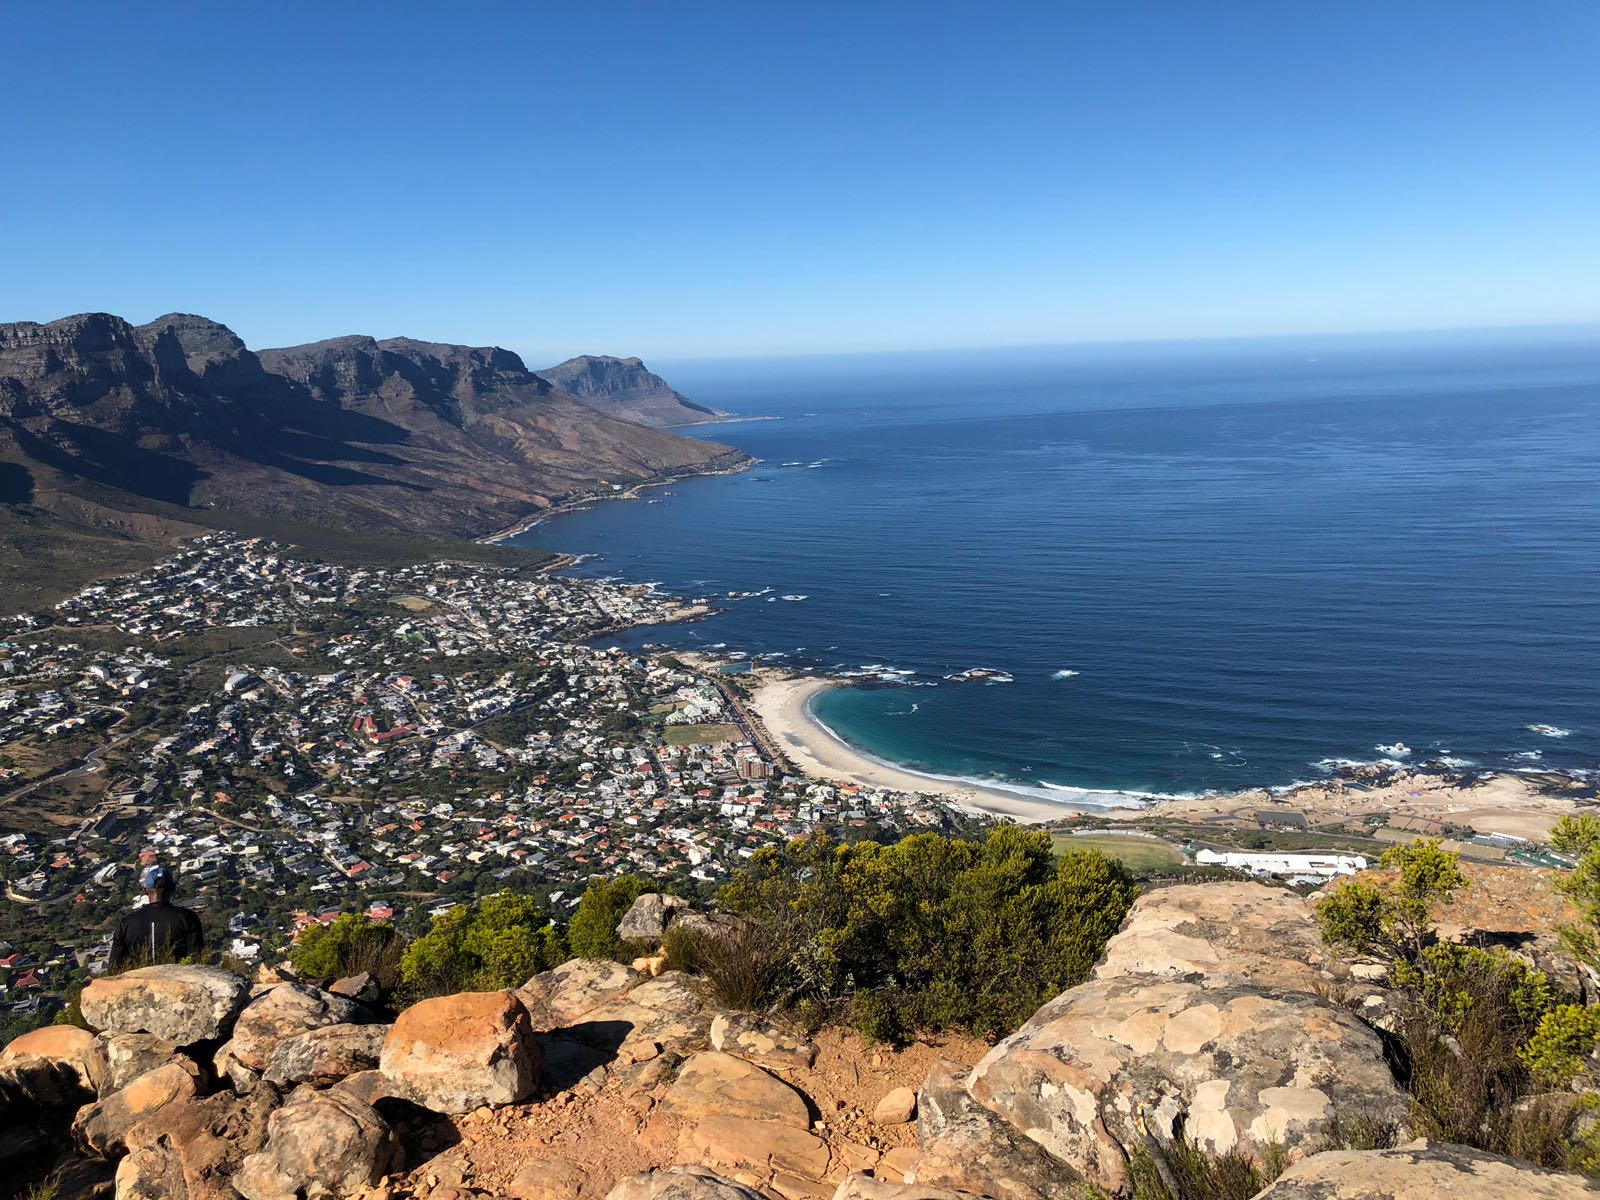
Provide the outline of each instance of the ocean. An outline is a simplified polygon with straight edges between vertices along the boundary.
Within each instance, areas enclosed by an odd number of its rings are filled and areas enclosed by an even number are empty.
[[[673,594],[711,598],[723,612],[696,624],[630,631],[617,640],[732,652],[857,677],[862,685],[824,693],[814,711],[844,741],[897,765],[1076,803],[1290,785],[1356,762],[1438,760],[1464,769],[1568,772],[1600,781],[1600,332],[1579,330],[874,356],[790,361],[679,364],[661,371],[690,398],[755,419],[694,429],[762,460],[746,474],[684,481],[545,521],[518,540],[584,557],[575,574],[653,582]],[[1004,677],[953,678],[976,667]]]

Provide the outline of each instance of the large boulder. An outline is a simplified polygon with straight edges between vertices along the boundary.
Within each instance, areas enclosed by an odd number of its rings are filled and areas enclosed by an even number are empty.
[[[106,1095],[125,1086],[140,1075],[172,1061],[180,1055],[179,1048],[167,1040],[143,1033],[120,1034],[102,1033],[96,1037],[97,1047],[104,1059],[106,1070],[100,1093]]]
[[[133,1127],[175,1104],[194,1099],[201,1091],[198,1067],[184,1058],[170,1062],[138,1077],[123,1087],[79,1111],[73,1123],[73,1138],[87,1151],[108,1159],[115,1158],[125,1150],[125,1138]]]
[[[1317,991],[1325,953],[1313,912],[1303,898],[1288,890],[1247,882],[1157,888],[1139,897],[1093,973],[1096,980],[1125,977],[1193,979],[1215,987],[1243,979],[1267,987],[1303,991]]]
[[[242,977],[211,966],[159,965],[133,970],[122,975],[94,980],[82,991],[80,1003],[85,1020],[95,1030],[114,1033],[149,1033],[180,1046],[222,1038],[249,995],[249,982]]]
[[[19,1036],[0,1050],[0,1063],[25,1056],[32,1056],[65,1063],[73,1069],[86,1089],[96,1092],[100,1090],[106,1074],[105,1058],[92,1033],[76,1027],[61,1025],[39,1028]]]
[[[233,1187],[247,1200],[272,1200],[305,1194],[315,1184],[336,1196],[347,1196],[373,1185],[400,1165],[402,1154],[392,1129],[373,1108],[340,1091],[323,1092],[301,1087],[268,1120],[266,1146],[246,1158],[232,1178]]]
[[[1290,1167],[1276,1182],[1258,1195],[1257,1200],[1472,1200],[1479,1197],[1489,1200],[1595,1200],[1600,1188],[1581,1176],[1557,1173],[1462,1146],[1418,1141],[1395,1149],[1370,1151],[1332,1151],[1312,1155]]]
[[[245,1006],[236,1019],[231,1040],[231,1051],[235,1060],[254,1071],[264,1071],[275,1046],[284,1040],[317,1028],[359,1022],[367,1011],[355,1002],[301,983],[285,982],[272,987]]]
[[[639,1174],[619,1181],[606,1196],[606,1200],[763,1200],[761,1193],[723,1178],[704,1168],[695,1166],[678,1166],[663,1170]]]
[[[810,1116],[804,1099],[795,1089],[751,1063],[721,1052],[707,1051],[693,1056],[685,1062],[660,1103],[663,1112],[691,1123],[715,1117],[733,1117],[775,1122],[804,1130],[810,1127]]]
[[[359,1072],[377,1068],[390,1025],[327,1025],[280,1041],[273,1048],[263,1076],[268,1083],[284,1088],[301,1083],[326,1086]]]
[[[533,1094],[539,1075],[538,1049],[526,1010],[511,992],[463,993],[421,1001],[401,1013],[387,1035],[381,1052],[380,1069],[394,1083],[397,1092],[436,1112],[454,1114],[485,1106],[499,1106],[518,1102]]]
[[[965,1070],[950,1060],[941,1060],[930,1072],[917,1099],[919,1151],[905,1179],[922,1194],[935,1189],[1003,1200],[1051,1200],[1072,1193],[1081,1183],[1080,1177],[995,1113],[976,1103],[964,1088]]]
[[[694,980],[681,972],[668,972],[639,984],[627,992],[586,1012],[567,1034],[614,1048],[625,1041],[636,1046],[651,1044],[662,1052],[685,1054],[704,1048],[714,1014],[708,1009]]]
[[[968,1086],[973,1096],[1097,1185],[1112,1191],[1125,1190],[1127,1154],[1148,1136],[1165,1143],[1185,1134],[1207,1153],[1219,1155],[1235,1150],[1259,1159],[1274,1145],[1290,1151],[1315,1146],[1331,1133],[1341,1116],[1400,1126],[1409,1110],[1407,1098],[1394,1081],[1376,1034],[1352,1014],[1313,994],[1230,984],[1125,976],[1085,983],[1044,1006],[1020,1030],[997,1045],[973,1070]]]
[[[561,1028],[575,1024],[588,1013],[627,994],[640,981],[621,963],[605,960],[574,959],[530,979],[516,994],[528,1011],[534,1028],[541,1031]]]
[[[689,908],[688,902],[676,896],[654,893],[644,893],[637,898],[615,928],[617,936],[624,941],[660,942],[678,910]]]
[[[280,1100],[272,1089],[259,1089],[245,1096],[226,1092],[202,1099],[176,1103],[163,1108],[156,1118],[134,1126],[126,1135],[127,1152],[116,1171],[116,1200],[240,1200],[230,1178],[245,1157],[259,1149],[266,1140],[269,1116]]]

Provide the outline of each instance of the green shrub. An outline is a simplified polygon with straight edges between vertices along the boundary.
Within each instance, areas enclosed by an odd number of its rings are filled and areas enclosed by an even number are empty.
[[[704,978],[714,1001],[724,1008],[758,1010],[768,1007],[779,990],[787,969],[786,947],[773,929],[753,922],[733,920],[712,930],[679,924],[669,926],[661,947],[671,969],[697,974]]]
[[[818,836],[763,850],[718,894],[719,907],[766,930],[782,969],[773,974],[768,1002],[790,1007],[804,1000],[849,1000],[852,1018],[863,1033],[878,1040],[899,1041],[917,1030],[959,1029],[996,1037],[1017,1027],[1047,999],[1085,978],[1137,895],[1137,886],[1121,863],[1095,850],[1077,850],[1055,859],[1048,834],[1005,825],[980,842],[918,833],[891,847],[869,842],[842,845]]]
[[[397,987],[401,979],[400,965],[405,943],[393,925],[373,921],[364,914],[342,914],[327,926],[313,925],[304,930],[288,955],[291,965],[304,977],[323,983],[364,972],[370,974],[386,991]]]
[[[630,949],[615,935],[616,926],[639,896],[660,889],[653,881],[639,875],[625,875],[614,879],[593,884],[585,892],[571,921],[568,935],[571,952],[575,957],[593,959],[619,959],[630,955]]]
[[[568,957],[566,939],[531,898],[503,891],[473,904],[458,906],[435,918],[429,932],[406,948],[400,964],[404,983],[414,995],[435,995],[461,991],[487,991],[520,986],[535,974],[560,964]]]
[[[1340,948],[1392,960],[1413,960],[1421,954],[1432,937],[1432,911],[1435,905],[1447,900],[1467,884],[1458,855],[1444,850],[1440,839],[1420,839],[1410,844],[1391,847],[1381,856],[1380,866],[1399,872],[1395,880],[1382,884],[1363,879],[1346,880],[1332,889],[1315,912],[1325,941]]]
[[[1544,1014],[1534,1034],[1519,1051],[1519,1056],[1538,1082],[1547,1087],[1566,1087],[1578,1076],[1600,1041],[1600,1010],[1575,1004],[1566,1004],[1552,1008]]]

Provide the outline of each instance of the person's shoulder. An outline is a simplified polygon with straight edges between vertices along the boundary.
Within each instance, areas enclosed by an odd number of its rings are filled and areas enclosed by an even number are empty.
[[[186,907],[180,906],[174,906],[181,918],[187,923],[191,923],[196,925],[200,924],[200,917],[196,911]]]

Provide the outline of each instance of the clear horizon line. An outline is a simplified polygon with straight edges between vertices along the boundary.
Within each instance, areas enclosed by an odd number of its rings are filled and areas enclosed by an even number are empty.
[[[1600,333],[1600,317],[1584,320],[1511,324],[1356,329],[1333,331],[1306,330],[1282,333],[1244,334],[1220,334],[1162,337],[1096,338],[1050,342],[1031,341],[941,346],[905,346],[858,350],[799,350],[740,354],[648,356],[654,361],[669,364],[811,360],[1041,350],[1085,349],[1154,346],[1221,345],[1232,343],[1289,342],[1297,340],[1320,339],[1429,337],[1477,334]]]

